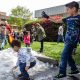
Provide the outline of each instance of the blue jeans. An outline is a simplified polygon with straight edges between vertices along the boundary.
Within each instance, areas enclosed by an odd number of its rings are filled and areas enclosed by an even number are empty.
[[[20,63],[19,65],[21,73],[22,74],[24,78],[29,78],[29,74],[28,73],[25,69],[26,65],[26,63]],[[35,66],[36,65],[36,61],[30,63],[30,67],[28,68],[31,68]]]
[[[4,48],[5,43],[5,39],[4,38],[0,44],[0,47],[1,49]]]
[[[62,41],[63,43],[64,39],[62,35],[58,35],[58,39],[57,42],[58,42]]]
[[[72,72],[73,71],[77,70],[77,67],[76,67],[74,59],[72,58],[72,54],[74,47],[72,44],[65,44],[64,50],[63,50],[61,58],[61,61],[59,73],[67,75],[66,74],[67,62],[71,68]]]
[[[2,42],[1,48],[4,48],[5,44],[5,37]]]

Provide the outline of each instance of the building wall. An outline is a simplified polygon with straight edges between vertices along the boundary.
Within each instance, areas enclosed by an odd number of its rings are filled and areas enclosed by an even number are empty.
[[[0,12],[0,20],[5,21],[7,19],[6,14],[5,12]]]
[[[58,15],[62,15],[63,17],[66,16],[67,16],[66,13],[66,9],[64,5],[59,6],[53,7],[52,7],[44,9],[38,10],[35,11],[35,18],[41,18],[42,16],[41,15],[42,11],[44,11],[50,16]],[[80,6],[80,2],[79,0],[79,4]],[[79,12],[80,14],[80,9]]]

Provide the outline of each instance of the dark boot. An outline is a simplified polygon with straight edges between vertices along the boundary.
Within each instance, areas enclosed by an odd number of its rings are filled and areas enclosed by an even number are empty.
[[[79,70],[74,70],[76,71],[70,71],[72,72],[68,74],[78,74],[79,72]]]
[[[40,53],[43,53],[43,50],[40,50]]]
[[[26,78],[25,80],[30,80],[30,78]]]
[[[2,50],[1,47],[0,50]]]
[[[20,78],[24,76],[21,74],[18,75],[19,79]]]
[[[59,74],[54,77],[59,79],[60,78],[66,77],[66,74],[60,74],[59,72]]]
[[[19,80],[30,80],[30,78],[26,78],[23,77],[19,78]]]
[[[2,51],[4,49],[2,46]]]

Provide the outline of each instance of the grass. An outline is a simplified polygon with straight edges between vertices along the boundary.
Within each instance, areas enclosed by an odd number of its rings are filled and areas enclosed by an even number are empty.
[[[63,44],[63,43],[58,44],[54,42],[55,43],[51,42],[45,42],[44,45],[44,55],[51,57],[55,59],[58,59],[59,61],[60,55],[61,53],[64,45]],[[38,42],[36,42],[32,44],[32,46],[33,50],[38,51],[40,47],[40,43]]]
[[[55,42],[45,42],[44,45],[44,53],[43,54],[54,59],[56,59],[60,61],[61,55],[61,53],[64,47],[64,43],[60,43],[58,44]],[[74,59],[75,59],[76,63],[80,65],[80,46],[78,46],[76,53],[76,55],[73,55]],[[38,42],[34,42],[31,46],[33,50],[38,51],[40,47],[40,43]],[[5,48],[9,48],[10,47],[8,43],[5,47]],[[22,42],[22,47],[24,47],[25,46]]]

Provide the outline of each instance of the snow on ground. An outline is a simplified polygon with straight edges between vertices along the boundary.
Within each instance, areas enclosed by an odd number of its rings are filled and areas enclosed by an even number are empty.
[[[12,68],[16,65],[17,57],[17,53],[15,52],[10,48],[9,48],[7,49],[6,49],[2,51],[0,51],[0,80],[14,80],[12,72]],[[48,63],[44,63],[40,61],[39,62],[36,58],[37,63],[35,67],[30,69],[29,72],[30,76],[35,80],[53,80],[53,77],[56,73],[57,75],[58,69],[56,68],[51,68],[51,67]],[[17,75],[21,73],[20,72],[19,69],[15,71],[16,76]],[[74,80],[72,79],[62,78],[64,79],[59,79],[62,80]],[[37,55],[38,54],[34,51],[32,51],[33,53],[33,55]]]
[[[12,49],[8,49],[6,50],[0,51],[0,80],[13,80],[13,78],[11,72],[12,67],[15,66],[17,58],[15,54],[17,53],[14,53],[14,55]]]
[[[13,51],[11,48],[2,51],[0,51],[0,80],[14,80],[14,78],[13,78],[13,74],[12,74],[12,67],[16,65],[16,61],[17,61],[17,53]],[[51,73],[50,70],[48,70],[49,69],[49,65],[48,64],[44,64],[44,63],[37,60],[37,63],[35,67],[29,70],[30,76],[33,76],[33,77],[35,80],[47,80],[46,78],[47,78],[47,75],[51,77],[51,75],[48,75],[49,72]],[[33,54],[37,53],[35,51],[33,51]],[[48,79],[51,80],[51,79]],[[45,72],[46,71],[46,73]],[[46,75],[44,76],[44,75]],[[41,76],[39,77],[39,76]],[[19,72],[19,71],[18,71]],[[43,74],[42,74],[43,73]],[[46,73],[47,73],[47,74]],[[45,77],[46,76],[46,77]]]

